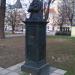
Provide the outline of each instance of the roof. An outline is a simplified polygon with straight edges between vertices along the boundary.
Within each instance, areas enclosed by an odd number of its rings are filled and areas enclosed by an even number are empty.
[[[56,8],[50,8],[49,11],[51,13],[57,14],[58,12]]]
[[[52,8],[50,8],[49,11],[51,13],[56,13],[56,11]]]

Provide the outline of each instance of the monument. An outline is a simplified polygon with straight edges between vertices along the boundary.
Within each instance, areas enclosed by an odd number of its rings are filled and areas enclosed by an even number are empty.
[[[25,56],[25,63],[21,68],[22,71],[27,72],[32,74],[30,75],[41,75],[41,71],[49,66],[46,62],[46,24],[47,24],[46,20],[43,19],[43,0],[33,0],[33,1],[30,5],[28,12],[32,13],[31,14],[29,19],[25,19],[27,20],[24,22],[26,25],[26,41],[25,39],[26,43]]]

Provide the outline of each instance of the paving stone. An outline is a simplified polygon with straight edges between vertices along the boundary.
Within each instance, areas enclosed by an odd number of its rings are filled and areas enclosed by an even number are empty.
[[[19,68],[19,65],[16,65],[12,66],[8,68],[7,69],[11,71],[13,71]]]
[[[52,67],[48,67],[44,69],[43,69],[41,73],[41,75],[64,75],[65,73],[65,71],[57,68]],[[58,71],[59,70],[61,71]]]
[[[22,73],[21,68],[19,68],[13,71],[16,72],[21,73],[21,71]]]
[[[1,71],[5,68],[0,67],[0,71]]]
[[[4,75],[20,75],[20,74],[15,72],[11,72],[7,74]]]
[[[21,62],[23,63],[20,63],[16,65],[10,67],[5,70],[5,73],[3,69],[3,72],[2,70],[0,75],[2,74],[2,75],[6,74],[4,75],[22,75],[23,73],[21,70],[21,65],[22,65],[26,62]],[[64,70],[52,67],[47,67],[49,68],[44,68],[46,69],[42,70],[41,75],[63,75],[67,72],[65,71]],[[9,71],[10,71],[10,72],[9,73]]]
[[[52,75],[61,75],[63,74],[54,73],[49,74]]]
[[[25,61],[16,65],[20,66],[18,67],[21,67],[25,62]]]
[[[58,69],[54,71],[55,73],[64,74],[67,72],[67,71],[59,69]]]
[[[1,75],[1,74],[4,75],[10,72],[9,70],[5,69],[4,69],[0,71],[0,74]]]
[[[12,66],[6,69],[13,71],[18,69],[26,62],[21,62],[23,63],[20,63],[16,65]]]
[[[54,67],[50,67],[50,73],[52,73],[58,69]]]

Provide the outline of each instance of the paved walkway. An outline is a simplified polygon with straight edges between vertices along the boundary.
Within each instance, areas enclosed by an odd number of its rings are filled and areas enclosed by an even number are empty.
[[[25,64],[24,63],[23,61],[22,63],[20,63],[16,65],[9,67],[5,69],[0,67],[0,75],[24,75],[22,71],[21,70],[21,65]],[[49,75],[64,75],[66,72],[67,71],[59,69],[52,67],[50,67],[50,71]],[[44,75],[46,75],[48,74],[45,74],[43,71]]]

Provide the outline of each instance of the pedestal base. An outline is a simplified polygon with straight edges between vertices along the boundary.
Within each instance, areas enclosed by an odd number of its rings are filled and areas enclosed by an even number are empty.
[[[41,75],[42,74],[42,70],[43,71],[49,67],[49,64],[45,64],[40,66],[33,66],[29,64],[27,64],[25,63],[21,68],[22,71],[29,73],[31,73],[31,75]]]

